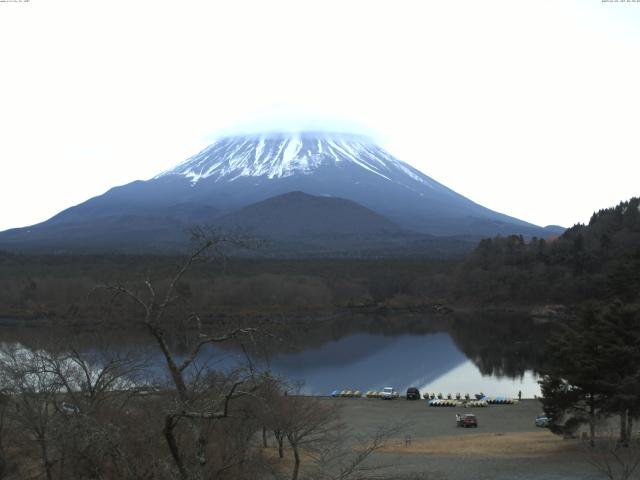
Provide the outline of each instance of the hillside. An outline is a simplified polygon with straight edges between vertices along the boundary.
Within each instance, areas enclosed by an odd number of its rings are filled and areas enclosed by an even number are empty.
[[[309,195],[303,192],[290,192],[244,207],[238,211],[220,218],[217,223],[225,229],[244,228],[263,236],[278,237],[301,236],[318,236],[329,237],[337,235],[387,235],[401,232],[400,227],[384,217],[352,201],[340,198]]]
[[[584,301],[602,299],[614,296],[629,300],[637,299],[640,294],[640,198],[633,198],[614,207],[601,210],[594,214],[587,225],[577,224],[554,240],[534,239],[527,241],[520,236],[497,237],[483,240],[469,257],[460,265],[452,287],[457,298],[480,303],[579,303]]]

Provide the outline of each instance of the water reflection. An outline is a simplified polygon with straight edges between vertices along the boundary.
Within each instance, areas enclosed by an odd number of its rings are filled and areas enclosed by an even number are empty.
[[[289,378],[304,380],[306,389],[313,394],[326,394],[336,389],[357,389],[363,391],[391,386],[404,390],[409,386],[428,383],[444,375],[467,360],[463,353],[456,348],[450,336],[443,333],[428,335],[408,335],[387,336],[363,333],[346,337],[337,341],[332,341],[319,348],[296,353],[273,357],[272,364],[274,371]]]
[[[422,387],[420,392],[439,392],[456,394],[456,392],[473,394],[477,392],[482,392],[489,396],[495,396],[499,395],[516,398],[520,391],[523,398],[533,398],[541,395],[540,388],[537,383],[538,377],[533,371],[525,371],[522,376],[514,378],[491,375],[482,375],[479,369],[470,359],[444,375]]]
[[[510,315],[483,315],[475,313],[468,315],[453,315],[433,317],[418,314],[405,316],[348,316],[320,322],[286,323],[282,331],[276,331],[274,326],[269,326],[271,336],[253,352],[262,354],[262,366],[290,380],[304,382],[306,393],[325,395],[336,389],[357,389],[363,391],[391,386],[403,393],[408,386],[416,386],[423,391],[449,393],[475,393],[481,391],[489,395],[515,396],[520,389],[525,398],[540,394],[534,372],[541,363],[548,328],[533,323],[529,318]],[[20,343],[30,348],[46,348],[47,343],[59,347],[71,341],[82,349],[100,349],[102,341],[123,350],[133,349],[149,357],[154,377],[164,374],[164,364],[157,347],[144,332],[113,330],[118,333],[98,332],[100,342],[96,341],[96,332],[62,330],[58,331],[42,328],[21,329],[14,326],[6,326],[0,330],[0,341]],[[210,362],[215,368],[228,369],[245,360],[243,351],[235,345],[224,344],[203,349],[200,362]]]
[[[512,379],[493,375],[483,375],[475,364],[458,348],[449,334],[443,333],[416,335],[407,334],[390,336],[363,333],[349,336],[326,344],[321,347],[294,353],[276,355],[271,361],[272,370],[288,378],[304,381],[306,392],[314,394],[327,394],[336,389],[357,389],[363,391],[392,386],[402,393],[410,386],[416,386],[422,391],[450,393],[460,392],[514,395],[520,390],[525,398],[540,394],[535,375],[530,371],[525,372],[521,378]]]

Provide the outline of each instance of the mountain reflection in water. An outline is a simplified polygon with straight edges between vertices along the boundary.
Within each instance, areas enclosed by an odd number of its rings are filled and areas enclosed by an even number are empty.
[[[283,331],[268,331],[271,340],[257,347],[255,353],[268,353],[256,361],[256,366],[269,369],[274,373],[291,381],[303,383],[303,391],[310,394],[327,395],[334,390],[378,390],[390,385],[403,394],[409,386],[417,387],[423,392],[461,393],[516,396],[519,390],[527,399],[540,394],[535,373],[543,361],[544,347],[549,328],[535,323],[528,317],[508,315],[487,315],[475,313],[468,315],[451,315],[439,317],[419,315],[399,316],[347,316],[328,321],[285,324]],[[118,351],[135,351],[149,360],[149,373],[158,379],[167,376],[162,355],[152,340],[144,333],[125,330],[114,332],[37,328],[20,328],[6,323],[0,330],[0,341],[32,348],[58,348],[71,345],[83,351],[99,351],[106,345]],[[215,369],[230,369],[246,361],[243,350],[232,344],[216,344],[202,348],[199,362]]]
[[[320,347],[299,352],[277,355],[271,359],[271,367],[274,372],[290,379],[303,381],[305,393],[328,395],[332,391],[345,389],[365,391],[382,389],[386,386],[392,386],[402,394],[410,386],[417,386],[422,392],[463,393],[468,392],[472,394],[481,391],[489,395],[505,394],[515,396],[519,389],[526,398],[541,394],[533,372],[525,372],[522,378],[512,379],[493,375],[483,376],[480,371],[455,344],[448,333],[440,333],[419,335],[409,334],[391,336],[375,334],[361,333],[330,342]]]

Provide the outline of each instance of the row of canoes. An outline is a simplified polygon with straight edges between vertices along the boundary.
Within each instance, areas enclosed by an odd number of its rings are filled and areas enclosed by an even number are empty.
[[[490,404],[517,404],[518,400],[513,398],[500,396],[494,397],[485,397],[480,400],[463,400],[442,398],[430,398],[425,394],[424,396],[427,401],[429,406],[442,407],[467,406],[468,407],[485,407]],[[382,392],[380,391],[370,390],[364,393],[358,390],[334,390],[331,394],[332,397],[357,398],[381,398]],[[399,393],[394,391],[394,397],[398,399]]]
[[[331,394],[332,397],[358,398],[364,397],[369,398],[379,398],[382,396],[382,392],[380,391],[369,390],[363,394],[360,390],[334,390]],[[399,395],[398,392],[394,392],[394,397],[398,399]]]
[[[490,404],[518,404],[520,400],[509,397],[503,397],[500,396],[496,397],[490,397],[485,400]]]
[[[334,390],[331,395],[333,397],[343,397],[354,398],[358,398],[362,397],[362,393],[358,390],[353,390],[355,391],[349,390]]]
[[[372,391],[367,391],[365,395],[368,398],[380,398],[384,395],[382,395],[383,391],[379,391],[371,390]],[[393,397],[395,398],[399,398],[399,394],[397,391],[393,391]]]
[[[456,400],[440,399],[434,399],[428,401],[428,405],[434,407],[488,407],[488,402],[483,400],[472,400],[465,402]]]
[[[482,400],[474,400],[464,401],[444,399],[436,399],[428,400],[428,405],[438,407],[438,406],[451,407],[455,406],[466,407],[485,407],[491,404],[504,405],[511,405],[519,403],[517,399],[502,397],[489,397]]]

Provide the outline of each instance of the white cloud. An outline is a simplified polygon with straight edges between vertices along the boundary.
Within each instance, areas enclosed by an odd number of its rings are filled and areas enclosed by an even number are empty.
[[[638,194],[640,110],[640,4],[606,4],[599,0],[456,2],[367,1],[105,2],[31,0],[28,4],[0,3],[1,76],[0,81],[0,156],[2,160],[0,229],[35,223],[120,183],[153,176],[199,150],[219,130],[263,119],[273,107],[331,118],[333,123],[363,126],[379,135],[390,151],[451,188],[490,208],[540,224],[587,221],[592,211]]]

